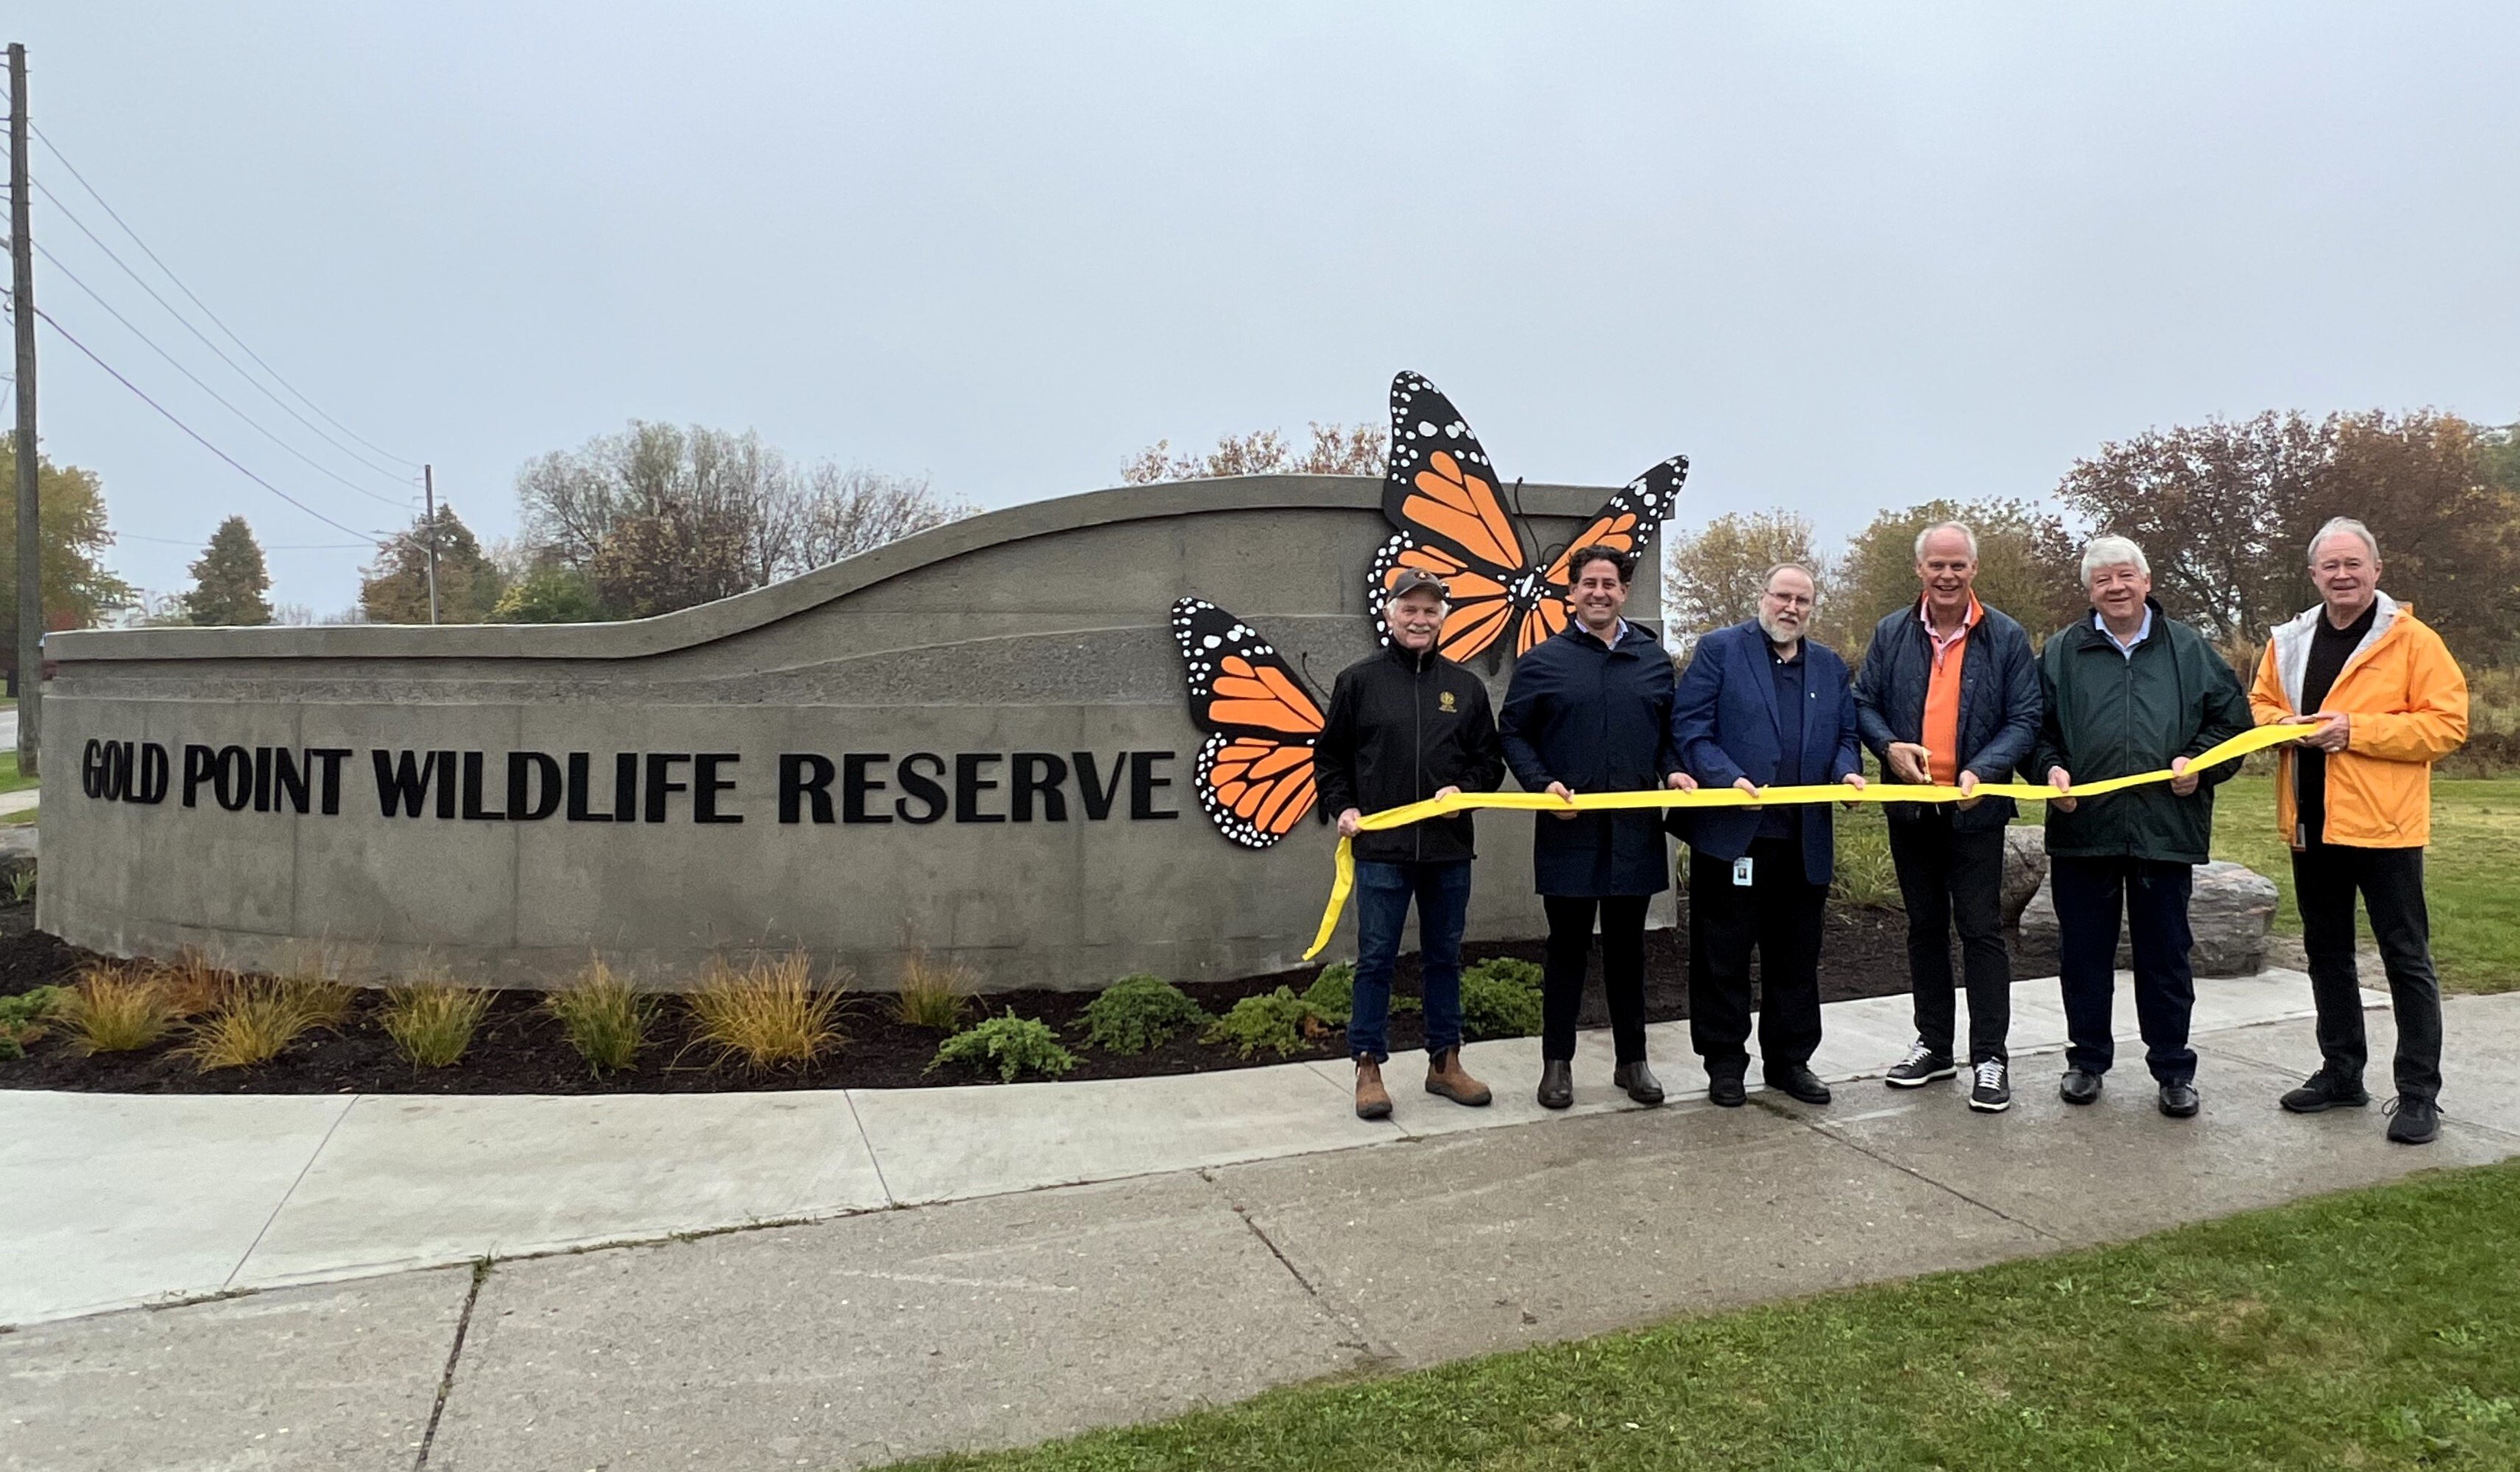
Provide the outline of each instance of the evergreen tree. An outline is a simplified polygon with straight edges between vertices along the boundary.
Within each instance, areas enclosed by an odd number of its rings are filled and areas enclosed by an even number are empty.
[[[474,536],[445,502],[436,507],[437,581],[439,622],[451,624],[487,622],[499,603],[505,581]],[[381,545],[376,561],[363,570],[360,603],[369,621],[377,623],[428,623],[429,619],[428,571],[429,550],[428,517],[416,515],[411,527]]]
[[[186,613],[193,624],[201,626],[243,626],[271,624],[273,611],[265,596],[270,584],[263,554],[244,517],[233,515],[219,523],[201,558],[189,567],[196,585],[185,598]]]

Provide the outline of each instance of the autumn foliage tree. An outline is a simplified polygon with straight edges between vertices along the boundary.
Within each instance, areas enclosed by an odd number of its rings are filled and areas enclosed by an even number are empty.
[[[2082,614],[2088,605],[2079,585],[2078,545],[2056,513],[2014,498],[1988,498],[1964,503],[1944,499],[1882,513],[1852,538],[1835,570],[1833,602],[1837,629],[1846,641],[1839,652],[1859,659],[1878,620],[1892,610],[1917,602],[1921,593],[1913,557],[1916,536],[1928,526],[1954,520],[1968,526],[1979,539],[1979,571],[1975,589],[1982,602],[2013,616],[2037,640]]]
[[[88,627],[103,623],[107,615],[135,602],[134,589],[105,566],[102,558],[115,540],[109,524],[100,476],[76,466],[60,466],[39,454],[37,458],[40,543],[38,557],[47,631]],[[0,663],[15,668],[17,537],[14,516],[0,514]],[[0,434],[0,483],[14,487],[17,466],[14,434]]]
[[[1133,484],[1268,473],[1382,476],[1387,463],[1386,432],[1375,424],[1308,424],[1309,443],[1299,451],[1288,444],[1281,430],[1264,429],[1241,435],[1226,434],[1210,451],[1174,453],[1167,438],[1146,448],[1123,466],[1123,482]]]
[[[1837,624],[1831,561],[1820,552],[1812,519],[1798,513],[1778,509],[1750,513],[1728,513],[1693,533],[1666,533],[1662,569],[1663,602],[1669,622],[1668,646],[1684,653],[1701,634],[1753,617],[1766,571],[1778,562],[1799,561],[1814,569],[1820,594],[1810,634],[1828,643]]]
[[[380,546],[377,560],[362,570],[360,605],[369,623],[429,623],[429,522],[426,515],[414,518],[413,525]],[[488,621],[504,590],[504,580],[476,538],[446,502],[435,507],[438,622],[475,623]]]
[[[2317,599],[2306,575],[2306,541],[2331,515],[2352,515],[2370,525],[2383,550],[2385,590],[2416,604],[2464,659],[2489,662],[2513,653],[2515,618],[2520,618],[2520,496],[2498,476],[2493,437],[2460,418],[2426,410],[2395,415],[2377,410],[2314,420],[2299,413],[2264,413],[2250,420],[2150,430],[2076,463],[2058,494],[2091,527],[2135,538],[2152,562],[2156,596],[2170,610],[2229,645],[2247,645]]]
[[[625,430],[531,461],[518,472],[518,485],[530,584],[553,595],[518,601],[515,617],[542,607],[580,613],[586,605],[570,588],[580,589],[608,618],[645,617],[740,594],[970,513],[973,508],[939,497],[924,478],[882,475],[825,463],[799,468],[752,433],[634,422]]]

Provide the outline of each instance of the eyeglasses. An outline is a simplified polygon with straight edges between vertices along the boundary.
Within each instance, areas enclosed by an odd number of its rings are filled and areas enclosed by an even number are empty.
[[[1810,596],[1785,594],[1770,591],[1763,596],[1771,602],[1788,608],[1807,608],[1814,605],[1815,600]]]

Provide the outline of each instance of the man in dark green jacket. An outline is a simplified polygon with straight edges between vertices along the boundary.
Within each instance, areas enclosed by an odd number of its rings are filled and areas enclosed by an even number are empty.
[[[2122,915],[2131,929],[2137,1014],[2163,1114],[2182,1118],[2197,1113],[2196,1056],[2187,1043],[2193,997],[2188,908],[2194,867],[2209,861],[2213,787],[2233,772],[2233,764],[2188,775],[2188,760],[2255,724],[2239,680],[2195,629],[2169,618],[2151,599],[2148,562],[2139,547],[2124,537],[2100,536],[2087,546],[2081,568],[2094,615],[2054,634],[2041,653],[2044,717],[2029,771],[2055,787],[2170,768],[2178,779],[2085,800],[2052,798],[2046,821],[2069,1046],[2060,1094],[2071,1105],[2094,1102],[2113,1059],[2114,962]]]

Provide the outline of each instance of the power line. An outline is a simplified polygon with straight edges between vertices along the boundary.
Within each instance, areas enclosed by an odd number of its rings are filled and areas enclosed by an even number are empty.
[[[284,501],[321,521],[350,535],[383,539],[393,535],[381,531],[365,531],[338,521],[292,496],[234,459],[154,399],[66,330],[40,306],[34,306],[35,315],[67,341],[186,434],[238,471]]]
[[[185,547],[205,546],[207,539],[187,539],[160,537],[117,531],[111,533],[116,543],[130,541]],[[372,550],[377,546],[372,540],[349,544],[277,544],[261,547],[266,552],[308,550]]]
[[[49,200],[57,210],[192,335],[247,381],[316,435],[361,465],[384,476],[399,480],[399,474],[344,446],[275,394],[195,326],[91,230],[40,181],[30,181],[35,191]]]
[[[344,477],[293,446],[226,399],[122,314],[41,244],[36,242],[35,249],[57,270],[177,371],[245,423],[305,464],[356,493],[384,504],[408,510],[408,503],[376,493]]]
[[[29,119],[29,130],[149,258],[248,356],[320,417],[367,448],[405,467],[418,468],[421,464],[382,449],[333,418],[264,361],[177,277],[112,206],[58,147]]]

